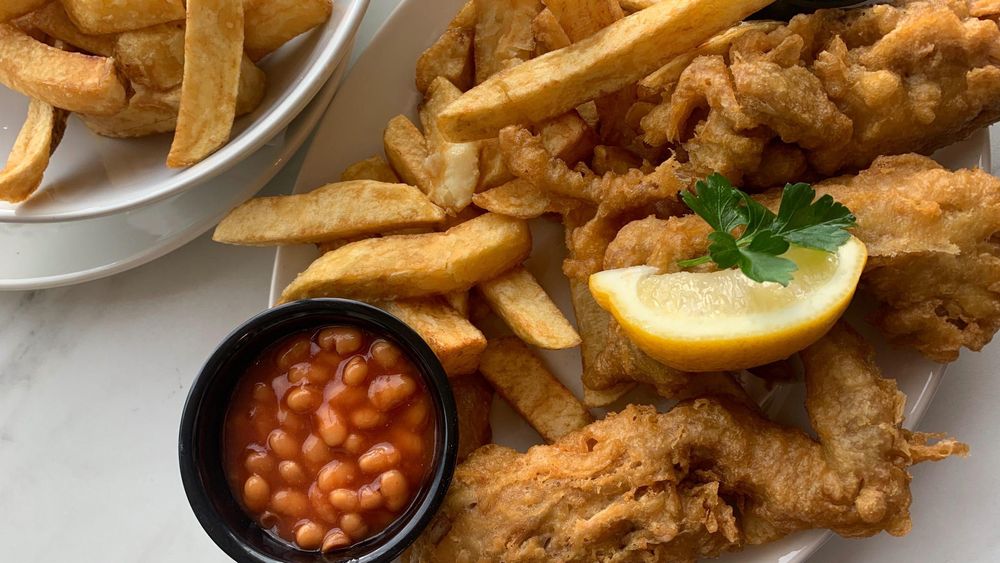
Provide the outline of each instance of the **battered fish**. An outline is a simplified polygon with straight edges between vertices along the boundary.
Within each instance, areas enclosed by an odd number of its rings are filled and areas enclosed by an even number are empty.
[[[664,415],[649,407],[631,406],[547,446],[536,446],[524,454],[493,444],[480,449],[457,469],[451,488],[436,518],[403,558],[408,562],[629,562],[633,561],[684,562],[771,541],[797,530],[826,527],[848,537],[869,536],[884,531],[900,536],[910,531],[909,465],[967,453],[967,446],[949,439],[928,445],[933,436],[901,429],[904,398],[892,381],[881,377],[866,343],[844,326],[840,326],[803,353],[807,390],[807,407],[818,442],[800,431],[770,422],[747,408],[723,398],[705,398],[682,403]]]
[[[1000,119],[1000,29],[986,17],[994,12],[979,6],[972,16],[966,0],[900,0],[892,4],[861,9],[825,10],[798,17],[772,31],[751,30],[735,40],[727,54],[696,57],[662,95],[662,101],[641,120],[646,142],[655,146],[674,146],[691,175],[699,177],[719,171],[735,183],[749,187],[765,188],[791,181],[806,181],[864,169],[878,156],[916,152],[926,154],[964,138],[977,129]]]
[[[912,346],[930,359],[941,362],[954,361],[963,347],[979,351],[1000,328],[1000,247],[993,238],[1000,230],[1000,180],[981,170],[948,171],[929,158],[914,154],[879,158],[871,168],[857,175],[832,179],[816,185],[817,195],[829,194],[850,208],[858,218],[854,233],[868,247],[869,259],[861,284],[880,303],[873,320],[895,342]],[[607,269],[645,264],[657,266],[664,272],[678,271],[677,261],[705,254],[710,227],[699,217],[690,215],[665,219],[648,218],[626,225],[607,249],[603,265]],[[760,196],[764,203],[776,209],[781,193],[771,192]]]

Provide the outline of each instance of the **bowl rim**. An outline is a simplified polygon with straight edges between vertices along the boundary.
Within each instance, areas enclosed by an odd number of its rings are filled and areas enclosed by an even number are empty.
[[[253,316],[227,335],[215,349],[192,383],[182,410],[178,439],[178,459],[183,487],[190,506],[201,526],[217,546],[236,561],[243,563],[285,563],[289,560],[276,558],[255,548],[225,522],[213,506],[213,493],[202,479],[203,461],[199,458],[195,447],[197,430],[201,427],[203,411],[212,406],[203,403],[205,395],[235,351],[242,347],[251,346],[266,328],[280,322],[295,318],[328,317],[316,324],[337,323],[331,317],[385,334],[401,345],[417,366],[439,413],[439,440],[435,441],[435,459],[439,460],[431,469],[424,487],[423,498],[412,514],[393,535],[384,541],[373,543],[371,551],[362,554],[350,553],[345,555],[353,563],[369,563],[392,560],[410,545],[428,525],[442,503],[450,485],[457,462],[458,432],[457,409],[446,373],[429,345],[411,328],[398,318],[383,310],[359,301],[335,298],[317,298],[300,300],[263,311]],[[315,551],[316,562],[337,561],[335,552],[330,557]],[[313,553],[295,550],[296,555]]]
[[[42,214],[20,213],[18,207],[0,208],[0,223],[41,223],[75,221],[98,218],[146,206],[172,197],[205,183],[240,163],[273,139],[279,133],[307,106],[334,72],[343,58],[349,54],[353,39],[367,10],[370,0],[335,1],[335,6],[344,5],[343,17],[330,34],[329,39],[318,47],[315,60],[266,113],[256,118],[248,128],[200,162],[161,181],[161,188],[145,195],[105,205],[92,205],[69,211]]]

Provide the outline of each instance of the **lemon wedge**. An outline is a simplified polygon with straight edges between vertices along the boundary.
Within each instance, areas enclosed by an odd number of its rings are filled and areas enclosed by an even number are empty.
[[[632,340],[647,354],[667,365],[683,371],[708,371],[745,369],[785,358],[818,340],[844,312],[854,293],[867,258],[866,246],[853,236],[835,254],[793,246],[784,256],[799,266],[788,286],[770,282],[757,283],[735,269],[706,273],[685,272],[659,274],[656,268],[643,266],[604,271],[590,276],[589,287],[596,301],[614,316]]]

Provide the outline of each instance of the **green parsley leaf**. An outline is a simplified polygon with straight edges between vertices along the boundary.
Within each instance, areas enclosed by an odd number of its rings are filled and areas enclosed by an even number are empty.
[[[815,190],[806,182],[785,185],[777,214],[732,185],[725,177],[717,173],[696,184],[697,194],[684,191],[681,195],[684,202],[715,230],[709,236],[709,255],[678,262],[683,269],[712,261],[723,269],[737,267],[748,277],[759,282],[771,281],[787,286],[797,268],[795,264],[782,256],[792,245],[833,252],[850,238],[849,228],[855,225],[856,219],[849,209],[828,195],[815,200]],[[733,233],[741,227],[743,231],[738,236]]]

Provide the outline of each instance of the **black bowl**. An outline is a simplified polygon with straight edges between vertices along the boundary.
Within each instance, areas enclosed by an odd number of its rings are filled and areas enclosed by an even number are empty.
[[[322,563],[348,560],[361,563],[392,560],[412,543],[430,521],[446,494],[455,468],[458,439],[457,412],[445,372],[431,349],[411,328],[392,315],[361,302],[338,299],[314,299],[300,301],[268,310],[247,321],[224,340],[209,359],[194,382],[187,398],[181,420],[179,439],[180,472],[188,500],[201,525],[217,545],[236,561],[243,563]],[[409,508],[381,533],[349,547],[326,554],[302,551],[275,539],[248,517],[232,494],[223,466],[223,429],[227,408],[236,385],[248,366],[269,346],[284,337],[300,331],[334,324],[346,324],[368,329],[391,340],[407,353],[423,377],[435,405],[436,439],[431,471],[426,482]]]

